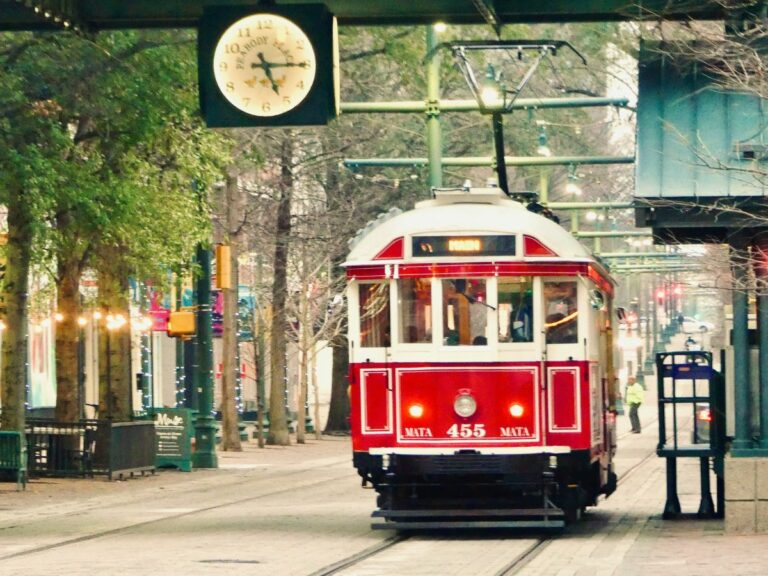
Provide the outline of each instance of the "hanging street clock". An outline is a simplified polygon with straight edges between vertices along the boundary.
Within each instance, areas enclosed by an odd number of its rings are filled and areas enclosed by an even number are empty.
[[[207,7],[200,22],[198,33],[199,75],[201,108],[208,127],[290,126],[323,125],[336,116],[339,103],[338,86],[338,52],[336,40],[336,21],[323,4],[258,7]]]

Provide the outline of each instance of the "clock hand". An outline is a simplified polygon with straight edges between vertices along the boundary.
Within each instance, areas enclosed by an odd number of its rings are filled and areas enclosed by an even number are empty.
[[[302,62],[298,63],[290,62],[284,63],[273,63],[275,64],[269,63],[270,67],[296,67],[305,68],[309,67],[308,62]]]
[[[261,68],[264,72],[268,80],[270,81],[272,89],[275,93],[279,95],[279,86],[273,77],[271,69],[274,65],[265,60],[262,52],[259,52],[257,55],[260,61],[259,63],[251,63],[251,68]]]

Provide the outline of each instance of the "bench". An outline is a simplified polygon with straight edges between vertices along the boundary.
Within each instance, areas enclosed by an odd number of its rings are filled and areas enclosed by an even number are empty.
[[[0,431],[0,470],[10,471],[15,473],[18,491],[26,487],[27,473],[26,450],[22,440],[22,436],[20,432],[16,431]]]

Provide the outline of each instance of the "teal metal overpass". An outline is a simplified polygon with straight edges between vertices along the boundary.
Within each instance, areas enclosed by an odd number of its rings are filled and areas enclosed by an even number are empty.
[[[327,0],[323,2],[343,25],[429,24],[437,20],[455,24],[476,24],[487,23],[498,29],[503,24],[523,22],[572,22],[633,20],[662,18],[672,20],[703,19],[716,20],[725,18],[725,9],[720,1],[662,0],[543,0],[536,2],[521,0],[417,0],[406,2],[387,2],[379,0]],[[212,4],[203,0],[32,0],[0,0],[0,30],[49,30],[74,28],[95,32],[101,30],[136,28],[173,28],[196,27],[205,4]],[[240,6],[257,6],[259,2],[251,0],[223,0],[217,4]],[[306,0],[286,0],[274,3],[280,6],[306,3]]]

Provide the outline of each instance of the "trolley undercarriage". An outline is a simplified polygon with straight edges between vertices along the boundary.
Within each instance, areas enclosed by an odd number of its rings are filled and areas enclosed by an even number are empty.
[[[373,528],[396,529],[475,528],[560,528],[578,518],[585,507],[596,503],[600,490],[598,463],[590,463],[588,453],[517,455],[486,455],[470,450],[463,450],[451,455],[372,455],[361,452],[354,453],[354,463],[365,482],[371,484],[378,493],[378,509],[372,515],[385,521],[372,524]],[[610,482],[601,492],[608,493],[613,490]]]

